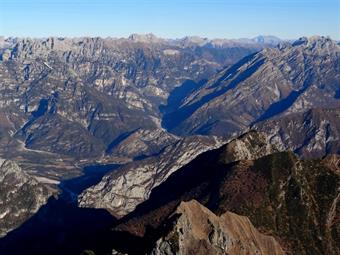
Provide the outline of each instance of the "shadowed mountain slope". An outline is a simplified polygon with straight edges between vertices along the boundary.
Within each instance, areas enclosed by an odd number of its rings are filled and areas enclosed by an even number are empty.
[[[298,112],[303,112],[313,108],[340,108],[340,102],[337,97],[340,81],[340,47],[331,39],[323,37],[312,37],[308,38],[302,38],[292,44],[283,44],[276,48],[268,48],[244,58],[234,65],[221,71],[206,83],[182,100],[178,108],[165,114],[162,122],[163,126],[175,133],[183,135],[190,134],[204,134],[225,135],[245,129],[256,122],[268,120],[273,117]]]
[[[185,166],[171,175],[166,181],[152,191],[149,200],[139,205],[136,210],[122,219],[116,228],[117,234],[126,231],[134,235],[142,237],[152,243],[163,235],[162,228],[164,222],[176,209],[180,202],[195,199],[218,215],[229,211],[249,217],[250,220],[260,232],[274,236],[288,254],[338,254],[337,239],[339,226],[337,222],[339,193],[339,156],[330,156],[322,160],[300,160],[292,152],[282,152],[269,155],[253,160],[243,160],[232,163],[224,163],[224,149],[216,149],[202,154]]]

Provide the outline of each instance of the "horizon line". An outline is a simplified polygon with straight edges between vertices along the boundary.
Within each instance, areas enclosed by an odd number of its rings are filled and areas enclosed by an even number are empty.
[[[255,36],[243,37],[235,38],[237,37],[212,37],[197,35],[187,35],[175,37],[167,37],[159,36],[151,32],[147,33],[132,33],[128,35],[114,36],[116,35],[83,35],[77,36],[57,35],[37,36],[33,36],[3,35],[0,34],[0,38],[11,39],[9,38],[30,39],[37,39],[60,38],[78,39],[83,38],[90,38],[113,39],[131,39],[129,38],[135,35],[140,36],[152,36],[156,39],[171,40],[179,40],[187,38],[197,38],[211,41],[218,40],[251,40],[255,39],[259,37],[272,37],[284,41],[290,41],[297,40],[301,38],[305,38],[320,37],[328,38],[334,41],[340,41],[340,38],[336,39],[329,35],[322,35],[318,34],[310,35],[303,35],[293,38],[283,38],[279,36],[271,34],[260,34]]]

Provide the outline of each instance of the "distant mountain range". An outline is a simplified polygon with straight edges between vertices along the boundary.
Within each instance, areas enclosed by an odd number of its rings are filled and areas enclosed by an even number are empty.
[[[126,39],[76,38],[18,39],[6,39],[7,45],[3,50],[0,74],[2,79],[1,110],[9,119],[12,133],[14,137],[24,142],[27,148],[80,158],[96,158],[111,150],[112,145],[125,134],[140,128],[147,129],[160,128],[162,115],[159,110],[160,105],[165,103],[170,92],[177,86],[183,84],[195,87],[201,84],[220,69],[237,61],[247,55],[262,49],[264,45],[256,43],[248,44],[239,43],[217,47],[197,44],[191,45],[192,39],[186,38],[177,42],[159,39],[151,35],[133,35]],[[73,132],[64,134],[64,129]]]
[[[0,158],[0,185],[3,189],[0,202],[4,206],[0,211],[0,235],[8,234],[0,240],[0,249],[4,251],[33,254],[44,252],[51,254],[80,254],[83,250],[92,249],[98,254],[201,254],[226,254],[228,249],[239,255],[243,252],[265,254],[270,250],[278,254],[337,254],[339,182],[340,124],[340,47],[338,42],[322,36],[304,37],[294,41],[285,41],[272,36],[261,36],[251,39],[211,39],[196,37],[187,37],[179,39],[163,39],[150,34],[133,34],[127,38],[0,38]],[[31,236],[30,242],[25,238]]]
[[[121,40],[127,40],[136,42],[147,43],[171,43],[175,45],[195,45],[199,46],[208,45],[221,45],[229,43],[247,43],[251,44],[255,43],[259,44],[276,45],[286,40],[281,39],[275,36],[267,35],[260,35],[256,37],[252,38],[228,39],[224,38],[220,38],[210,39],[205,37],[193,36],[187,36],[182,38],[172,39],[158,37],[151,33],[146,34],[142,34],[134,33],[126,38],[108,37],[104,39]],[[9,46],[19,40],[24,39],[19,37],[8,37],[0,36],[0,44],[4,49],[4,46]],[[70,39],[74,40],[87,38],[85,37],[75,37]],[[55,39],[68,39],[61,37],[55,37]]]
[[[315,37],[309,39],[302,38],[291,45],[286,45],[275,48],[270,48],[244,58],[236,64],[221,71],[201,87],[183,98],[176,110],[166,113],[163,119],[163,126],[178,134],[208,134],[223,135],[241,130],[261,121],[295,112],[303,112],[307,109],[316,108],[340,108],[340,103],[338,96],[339,84],[340,80],[339,75],[340,68],[339,64],[340,48],[335,42],[327,38]]]

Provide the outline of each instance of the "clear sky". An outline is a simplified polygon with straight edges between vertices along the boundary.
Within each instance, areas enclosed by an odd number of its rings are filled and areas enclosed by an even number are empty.
[[[54,36],[100,36],[125,37],[132,33],[147,33],[151,32],[160,37],[173,38],[182,37],[186,35],[195,35],[212,38],[234,38],[253,37],[257,35],[275,35],[285,39],[294,39],[302,36],[319,35],[330,36],[334,39],[340,39],[340,0],[0,0],[0,35],[9,36],[41,37]]]

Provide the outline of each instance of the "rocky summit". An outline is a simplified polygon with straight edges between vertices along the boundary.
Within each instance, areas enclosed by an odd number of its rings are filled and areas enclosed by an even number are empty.
[[[196,201],[194,200],[187,202],[182,202],[171,217],[175,221],[171,230],[168,234],[157,241],[156,246],[151,253],[152,255],[169,254],[232,254],[238,255],[245,254],[263,254],[283,255],[284,252],[276,240],[272,237],[266,236],[258,232],[251,223],[247,217],[241,216],[230,212],[226,212],[219,217],[214,214]]]

